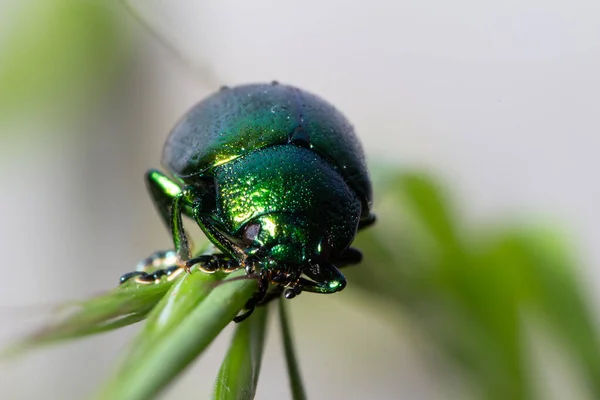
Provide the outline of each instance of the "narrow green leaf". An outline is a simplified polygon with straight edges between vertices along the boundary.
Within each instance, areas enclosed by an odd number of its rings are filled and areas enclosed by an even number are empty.
[[[202,301],[208,296],[217,283],[217,279],[222,278],[223,274],[218,273],[210,274],[195,270],[192,274],[184,276],[175,282],[174,284],[150,313],[139,335],[132,343],[129,358],[134,359],[138,356],[154,346],[155,343],[165,337]]]
[[[45,345],[65,340],[79,338],[116,329],[143,320],[152,309],[167,292],[174,282],[164,279],[160,283],[149,285],[130,283],[116,288],[106,293],[87,300],[66,303],[60,307],[56,320],[47,326],[18,342],[2,352],[2,357],[14,356],[38,346]]]
[[[206,274],[194,273],[181,278],[190,281],[186,290],[181,290],[182,286],[177,286],[164,297],[169,306],[161,303],[153,317],[152,328],[142,331],[134,343],[133,348],[113,377],[103,387],[97,398],[115,400],[145,400],[154,398],[186,368],[212,341],[224,327],[228,325],[256,289],[256,280],[243,280],[228,282],[210,290],[215,285],[206,278]],[[210,294],[203,300],[197,298],[195,307],[187,306],[185,299],[170,299],[169,297],[183,296],[193,301],[194,281],[197,285],[196,289],[204,295],[206,289],[201,286],[208,285]],[[231,277],[244,276],[245,270],[231,274]],[[182,307],[188,311],[183,312]]]
[[[279,314],[282,331],[282,336],[290,383],[292,394],[292,398],[295,400],[305,400],[307,397],[303,386],[300,372],[294,348],[293,340],[290,327],[287,316],[285,301],[279,301]]]
[[[512,237],[522,248],[525,258],[529,263],[525,280],[530,290],[530,300],[540,314],[546,318],[548,328],[552,329],[560,343],[564,345],[576,366],[582,374],[593,398],[600,398],[600,338],[597,319],[587,298],[583,283],[578,273],[577,264],[567,249],[565,240],[554,232],[541,229],[515,232]]]
[[[268,307],[258,307],[248,320],[238,324],[228,352],[222,364],[216,379],[212,399],[221,400],[250,400],[254,398],[258,381],[263,352],[263,348],[265,336]]]
[[[460,244],[457,221],[455,220],[453,211],[443,190],[434,178],[422,173],[406,173],[398,175],[395,181],[395,185],[401,192],[406,201],[406,205],[410,207],[411,211],[434,237],[440,245],[448,251],[456,251]]]

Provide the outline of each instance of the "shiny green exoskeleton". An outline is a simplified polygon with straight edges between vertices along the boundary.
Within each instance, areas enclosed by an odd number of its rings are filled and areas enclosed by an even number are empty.
[[[147,172],[147,184],[153,200],[165,223],[171,228],[176,252],[164,252],[143,262],[139,271],[122,276],[122,282],[136,275],[138,281],[149,282],[178,271],[178,266],[188,268],[197,265],[202,271],[213,272],[219,269],[229,271],[244,268],[249,276],[258,279],[258,291],[246,304],[246,313],[235,318],[238,322],[246,318],[258,303],[265,302],[269,284],[276,285],[275,296],[284,292],[286,298],[292,298],[302,292],[331,293],[342,290],[347,283],[339,267],[360,262],[362,254],[350,246],[358,230],[373,223],[375,218],[371,211],[372,191],[362,148],[349,121],[330,104],[318,97],[297,88],[274,82],[270,84],[255,84],[222,89],[196,105],[180,120],[171,133],[164,148],[162,161],[172,178],[156,170]],[[211,242],[223,253],[193,258],[182,223],[182,215],[193,218]],[[150,274],[143,271],[143,267],[168,258],[175,266]]]

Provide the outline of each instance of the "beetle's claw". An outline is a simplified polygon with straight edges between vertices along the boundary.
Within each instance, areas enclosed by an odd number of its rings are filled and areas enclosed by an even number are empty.
[[[253,313],[254,309],[255,308],[250,308],[252,309],[248,309],[247,311],[240,315],[236,316],[233,320],[235,323],[239,323],[245,320]]]
[[[195,260],[188,260],[190,261],[182,262],[183,264],[182,266],[185,271],[187,274],[191,274],[191,269],[195,264]]]
[[[287,299],[291,299],[299,295],[302,291],[302,289],[298,286],[294,286],[296,287],[286,289],[284,293],[284,297]]]

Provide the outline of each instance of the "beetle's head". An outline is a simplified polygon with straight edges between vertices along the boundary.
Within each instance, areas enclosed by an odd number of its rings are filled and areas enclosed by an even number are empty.
[[[265,261],[264,268],[274,267],[299,271],[304,267],[326,261],[331,255],[333,248],[328,239],[327,228],[312,221],[304,215],[285,213],[271,213],[257,217],[245,225],[243,232],[242,240],[247,247],[249,253]]]

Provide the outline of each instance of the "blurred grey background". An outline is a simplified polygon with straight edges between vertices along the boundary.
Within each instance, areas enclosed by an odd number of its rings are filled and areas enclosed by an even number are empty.
[[[58,73],[38,82],[22,75],[34,93],[17,100],[0,84],[0,252],[3,262],[0,284],[0,346],[38,326],[53,304],[95,294],[115,285],[121,273],[134,269],[137,260],[171,244],[147,196],[142,177],[147,168],[159,166],[162,145],[171,127],[190,106],[223,84],[278,80],[315,92],[339,107],[354,122],[372,164],[387,162],[426,168],[446,179],[464,216],[474,221],[503,217],[550,221],[566,228],[586,270],[587,288],[598,306],[600,247],[600,191],[598,187],[600,107],[600,4],[596,1],[377,1],[139,1],[132,3],[156,30],[177,46],[188,63],[160,44],[117,2],[75,1],[102,14],[102,18],[48,31],[44,30],[45,15],[74,1],[22,2],[0,0],[0,65],[23,59],[22,63]],[[417,348],[421,341],[407,328],[399,341],[396,327],[353,296],[351,285],[339,296],[304,296],[290,303],[302,370],[310,398],[392,398],[437,399],[461,398],[461,386],[427,366]],[[114,365],[137,326],[114,333],[40,351],[8,364],[0,364],[0,399],[80,399],[93,392]],[[163,398],[206,398],[229,339],[223,335]],[[278,329],[271,328],[257,399],[286,399],[289,393]],[[57,30],[67,42],[89,35],[99,47],[85,45],[56,51],[45,46],[35,47],[35,37]],[[569,377],[553,373],[539,377],[552,399],[574,398]],[[68,69],[87,59],[93,60],[83,73],[75,74]],[[30,47],[47,55],[27,58]],[[72,63],[60,61],[75,53]],[[42,86],[44,101],[35,93]]]

